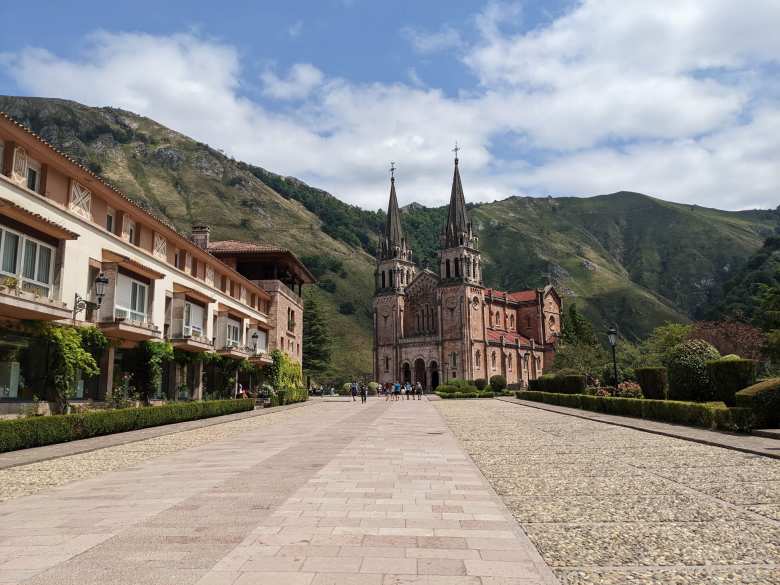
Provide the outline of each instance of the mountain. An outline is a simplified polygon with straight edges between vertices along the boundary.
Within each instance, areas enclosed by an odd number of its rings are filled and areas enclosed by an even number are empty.
[[[117,108],[94,108],[64,100],[0,96],[0,108],[119,187],[122,191],[187,233],[194,222],[208,222],[214,238],[241,238],[278,243],[295,251],[321,280],[306,293],[318,295],[335,338],[333,365],[327,376],[336,378],[371,371],[371,296],[373,288],[373,255],[385,213],[363,210],[292,177],[284,177],[263,168],[231,159],[220,151],[167,128],[150,119]],[[568,303],[574,301],[599,329],[616,322],[623,336],[637,340],[663,321],[686,321],[757,251],[779,223],[775,211],[730,212],[668,202],[637,193],[621,192],[586,198],[544,198],[512,197],[492,203],[467,206],[480,237],[486,285],[513,290],[555,283]],[[446,216],[446,207],[432,208],[411,204],[402,209],[402,221],[419,263],[434,266],[439,230]],[[386,207],[387,193],[376,193],[377,207]]]

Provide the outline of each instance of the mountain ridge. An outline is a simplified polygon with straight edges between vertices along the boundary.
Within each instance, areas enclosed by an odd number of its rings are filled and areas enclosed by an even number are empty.
[[[335,339],[333,364],[325,376],[334,379],[370,372],[374,255],[385,212],[363,210],[297,178],[279,175],[262,167],[232,159],[220,151],[149,119],[118,108],[94,108],[66,100],[0,96],[1,109],[121,189],[124,193],[187,234],[194,223],[208,222],[216,239],[247,239],[265,241],[288,247],[311,267],[321,282],[306,293],[318,296]],[[670,202],[629,190],[583,198],[510,196],[499,201],[468,204],[470,218],[480,236],[486,286],[513,290],[553,283],[601,329],[616,322],[625,337],[636,340],[664,321],[686,321],[761,245],[779,224],[774,210],[727,211]],[[401,209],[402,225],[420,266],[435,266],[439,234],[446,217],[446,206],[426,207],[412,201]]]

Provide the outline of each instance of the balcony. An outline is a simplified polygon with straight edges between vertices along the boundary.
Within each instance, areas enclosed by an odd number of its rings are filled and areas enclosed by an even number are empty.
[[[238,342],[232,341],[229,340],[224,346],[216,350],[217,354],[221,356],[237,359],[247,359],[253,356],[256,351],[252,348],[242,345]]]
[[[112,312],[113,318],[103,319],[98,324],[99,327],[108,338],[119,339],[131,341],[141,341],[159,339],[161,338],[161,333],[158,327],[148,320],[148,315],[125,307],[115,306]]]
[[[72,317],[72,313],[65,303],[49,295],[49,290],[43,290],[32,283],[18,280],[14,278],[0,279],[0,316],[28,320],[45,320],[50,321],[68,319]]]
[[[203,334],[202,330],[197,330],[191,327],[183,327],[182,333],[171,336],[170,340],[174,348],[184,351],[195,352],[211,352],[215,349],[213,342]]]

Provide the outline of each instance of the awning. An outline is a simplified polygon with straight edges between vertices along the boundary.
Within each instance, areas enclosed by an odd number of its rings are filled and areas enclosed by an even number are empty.
[[[178,293],[183,294],[190,299],[205,304],[216,303],[216,298],[181,284],[174,282],[173,287],[173,293]]]
[[[162,279],[164,274],[151,268],[144,264],[128,257],[107,249],[102,249],[102,262],[108,262],[115,263],[121,267],[152,280]]]
[[[78,239],[79,235],[59,224],[41,215],[26,209],[14,202],[4,198],[0,198],[0,214],[17,221],[59,240],[73,240]]]

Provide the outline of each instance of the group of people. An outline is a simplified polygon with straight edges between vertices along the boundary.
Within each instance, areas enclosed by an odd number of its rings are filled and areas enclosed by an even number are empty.
[[[405,397],[407,400],[422,399],[423,389],[422,384],[418,381],[414,387],[408,382],[402,384],[398,382],[393,383],[395,384],[385,383],[384,390],[386,401],[394,400],[393,401],[401,400]]]
[[[359,394],[361,399],[361,403],[366,403],[367,399],[368,389],[367,385],[363,384],[354,381],[350,384],[350,388],[353,401],[356,401],[357,394]]]

